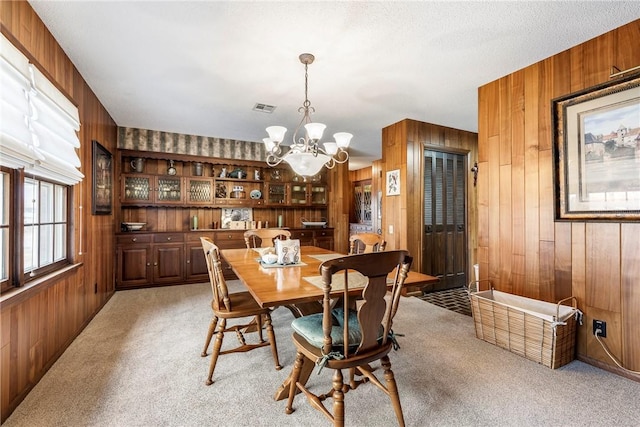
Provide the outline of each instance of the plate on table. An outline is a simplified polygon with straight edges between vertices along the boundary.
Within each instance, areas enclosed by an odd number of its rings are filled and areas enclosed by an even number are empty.
[[[260,199],[262,195],[261,191],[255,189],[250,192],[250,198],[253,199]]]

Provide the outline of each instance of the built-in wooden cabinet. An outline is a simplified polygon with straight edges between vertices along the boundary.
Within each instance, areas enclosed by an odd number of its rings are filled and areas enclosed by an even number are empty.
[[[373,204],[373,188],[371,179],[353,181],[352,194],[352,202],[351,221],[349,231],[350,236],[355,234],[364,233],[373,233],[374,231],[372,210]]]
[[[303,178],[295,175],[286,167],[271,168],[262,162],[125,150],[118,150],[116,174],[120,180],[115,212],[118,222],[139,222],[145,224],[142,230],[133,232],[122,231],[116,234],[116,289],[122,289],[199,282],[208,280],[207,268],[200,240],[201,236],[210,237],[220,249],[245,248],[244,230],[222,228],[223,210],[252,208],[254,224],[275,225],[282,219],[286,227],[292,227],[293,238],[299,238],[302,245],[313,245],[333,249],[334,243],[333,228],[319,229],[298,229],[303,219],[314,220],[327,217],[329,189],[326,171],[314,177]],[[230,267],[222,260],[223,275],[229,280],[237,278]],[[198,218],[198,227],[194,230],[194,218]]]
[[[326,172],[309,178],[298,177],[285,168],[271,168],[260,162],[252,161],[235,161],[231,162],[227,159],[206,159],[210,162],[203,162],[201,157],[124,150],[120,150],[119,165],[120,187],[119,200],[122,206],[236,207],[240,206],[256,208],[265,207],[326,207],[328,203],[328,190]]]
[[[116,243],[117,263],[116,274],[116,287],[120,289],[143,286],[147,285],[152,282],[151,269],[152,261],[151,244],[153,236],[151,235],[133,234],[125,236],[116,236]]]
[[[117,268],[116,289],[120,290],[152,286],[175,285],[207,281],[209,280],[207,268],[201,244],[200,237],[209,237],[221,250],[230,249],[245,248],[244,234],[245,230],[236,230],[221,229],[217,230],[199,230],[184,232],[154,233],[138,232],[121,232],[116,237]],[[300,240],[301,246],[319,246],[330,250],[334,250],[334,230],[330,228],[308,228],[304,229],[290,229],[293,238]],[[237,279],[230,266],[221,258],[224,279],[230,280]]]
[[[354,182],[353,187],[353,191],[354,215],[355,223],[372,225],[372,182],[369,178],[368,180]]]

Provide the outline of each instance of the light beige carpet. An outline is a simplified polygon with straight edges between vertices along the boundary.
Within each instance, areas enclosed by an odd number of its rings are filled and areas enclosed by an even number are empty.
[[[209,358],[199,357],[210,317],[208,283],[118,292],[75,341],[5,423],[5,427],[71,426],[329,426],[328,421],[299,395],[295,402],[296,413],[284,414],[285,403],[272,400],[272,394],[289,373],[294,359],[289,326],[293,316],[284,308],[277,309],[273,316],[283,370],[275,371],[268,346],[251,352],[220,356],[213,386],[205,386]],[[555,371],[512,354],[475,338],[472,319],[414,298],[402,298],[394,329],[405,336],[399,338],[401,349],[390,354],[398,383],[407,426],[637,426],[640,422],[640,384],[577,361]],[[392,426],[396,423],[389,399],[369,383],[346,395],[346,426]],[[308,384],[323,393],[330,389],[331,373],[324,370],[320,376],[313,373]]]

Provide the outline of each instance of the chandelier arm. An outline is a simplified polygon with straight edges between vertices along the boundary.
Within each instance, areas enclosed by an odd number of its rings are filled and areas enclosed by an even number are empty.
[[[284,158],[283,157],[279,157],[272,153],[268,153],[266,160],[267,165],[271,167],[274,167],[278,165],[283,162]]]
[[[347,151],[343,149],[339,149],[339,150],[333,157],[334,161],[341,164],[346,162],[349,158],[349,155]]]

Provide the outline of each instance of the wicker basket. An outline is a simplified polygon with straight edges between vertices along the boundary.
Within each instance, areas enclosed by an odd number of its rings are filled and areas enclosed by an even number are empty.
[[[571,362],[575,357],[576,323],[581,322],[582,313],[577,309],[575,297],[566,298],[554,304],[492,290],[469,293],[477,338],[498,346],[550,368],[555,369]],[[574,303],[571,307],[561,304],[570,300]]]

